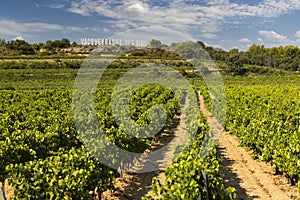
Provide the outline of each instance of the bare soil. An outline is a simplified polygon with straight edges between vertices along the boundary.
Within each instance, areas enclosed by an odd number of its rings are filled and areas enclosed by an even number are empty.
[[[114,200],[119,199],[123,200],[136,199],[140,199],[144,196],[153,196],[152,186],[152,180],[155,175],[160,182],[160,183],[164,184],[165,180],[165,173],[166,167],[162,168],[157,165],[160,169],[155,171],[144,173],[122,173],[120,178],[115,179],[114,184],[116,188],[112,191],[107,191],[102,194],[101,199],[104,200]],[[146,150],[145,153],[158,150],[166,145],[170,145],[169,146],[168,150],[162,155],[160,160],[157,160],[157,163],[165,163],[169,162],[169,166],[173,157],[173,153],[172,144],[180,144],[187,136],[185,129],[185,125],[184,120],[185,116],[184,113],[179,113],[173,120],[170,124],[162,133],[158,135],[152,143],[151,148]],[[142,167],[146,167],[147,163],[147,158],[145,155],[145,161]],[[181,110],[185,109],[187,102],[184,102]]]
[[[218,140],[218,151],[222,158],[221,171],[224,177],[226,187],[232,186],[232,187],[236,188],[237,198],[239,200],[252,200],[257,199],[270,200],[293,200],[300,199],[297,187],[291,186],[287,178],[281,175],[274,175],[274,171],[271,165],[257,159],[253,159],[251,152],[246,151],[245,148],[241,147],[238,138],[227,133],[223,133]],[[110,200],[119,199],[123,200],[136,199],[141,199],[144,195],[151,196],[153,194],[151,186],[152,179],[155,175],[163,184],[165,179],[164,173],[165,169],[160,169],[156,171],[145,173],[121,173],[121,177],[114,180],[114,184],[116,188],[114,191],[105,191],[100,198],[103,200]],[[179,135],[184,135],[184,115],[178,115],[168,127],[153,142],[151,149],[146,150],[146,153],[150,151],[154,151],[169,143]],[[209,125],[217,128],[220,133],[223,132],[222,127],[205,107],[203,98],[200,96],[199,100],[201,110],[206,117]],[[5,185],[5,192],[8,198],[13,194],[13,188],[9,187],[6,180]],[[171,155],[162,155],[167,157]]]
[[[6,178],[4,183],[0,183],[0,188],[1,186],[3,190],[4,188],[5,198],[8,199],[9,199],[13,196],[14,192],[14,188],[10,186],[9,186],[8,182],[8,178],[7,180]],[[0,200],[3,200],[1,197],[0,195]]]
[[[238,138],[227,133],[223,133],[218,140],[218,151],[222,158],[221,168],[221,172],[224,176],[225,182],[225,186],[227,187],[231,186],[236,188],[237,198],[239,200],[244,200],[261,199],[266,200],[270,199],[275,200],[291,200],[300,199],[297,187],[291,185],[286,177],[279,175],[274,175],[274,170],[270,164],[257,159],[253,159],[251,152],[246,151],[245,148],[241,147]],[[209,125],[217,123],[217,121],[204,106],[204,101],[202,97],[200,97],[200,103],[202,112],[207,116],[207,121]],[[216,126],[221,129],[218,131],[223,131],[220,124]]]

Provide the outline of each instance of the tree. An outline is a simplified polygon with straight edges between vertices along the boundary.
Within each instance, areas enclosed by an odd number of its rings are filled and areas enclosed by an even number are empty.
[[[73,47],[77,47],[79,45],[74,41],[71,46]]]
[[[45,48],[49,50],[51,50],[63,48],[69,48],[71,45],[69,40],[65,38],[64,38],[60,40],[56,40],[52,41],[50,40],[46,41]]]
[[[178,43],[175,48],[176,48],[176,52],[178,52],[180,56],[184,56],[182,57],[189,59],[196,58],[200,59],[199,58],[207,59],[208,57],[208,55],[202,47],[202,46],[195,42],[190,41],[186,41],[184,42]]]
[[[24,40],[22,40],[16,39],[18,40],[13,40],[9,42],[8,43],[7,45],[9,49],[14,50],[18,52],[20,53],[18,54],[25,55],[30,55],[35,53],[33,48],[29,43]]]
[[[248,56],[249,60],[252,63],[248,63],[251,64],[258,65],[262,66],[266,64],[267,49],[263,46],[265,45],[256,45],[254,44],[249,47],[247,52],[246,55]]]
[[[298,56],[300,52],[298,47],[294,46],[286,46],[285,49],[285,55],[290,58],[293,59]]]
[[[40,50],[40,46],[37,44],[32,44],[32,47],[34,50],[36,52]]]
[[[51,40],[47,40],[45,44],[45,48],[49,50],[53,50],[55,47],[52,41]]]
[[[162,45],[160,41],[155,39],[152,39],[149,44],[150,47],[153,48],[161,48]]]
[[[0,38],[0,48],[2,48],[6,46],[6,40],[4,38]]]
[[[212,59],[221,61],[225,61],[229,53],[219,48],[212,48],[210,51],[210,55]]]
[[[247,72],[246,71],[243,67],[244,63],[244,60],[241,54],[237,53],[236,50],[233,50],[226,59],[226,63],[228,67],[229,72],[230,72],[234,75],[243,75]]]
[[[202,41],[197,41],[198,45],[199,44],[204,50],[206,46]]]
[[[230,49],[229,53],[232,54],[238,54],[239,52],[240,51],[236,48],[232,48],[234,49]]]
[[[64,38],[60,41],[60,44],[59,48],[69,48],[71,46],[70,41],[69,39]]]

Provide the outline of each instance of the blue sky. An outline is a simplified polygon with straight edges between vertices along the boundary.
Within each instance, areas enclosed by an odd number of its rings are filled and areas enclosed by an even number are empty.
[[[255,0],[251,1],[239,0],[176,0],[172,1],[162,0],[85,0],[50,0],[46,1],[28,0],[11,0],[3,2],[0,8],[0,37],[9,40],[17,38],[22,38],[32,43],[64,38],[68,38],[72,41],[80,42],[80,38],[106,38],[124,31],[140,27],[159,26],[173,30],[179,31],[196,39],[216,47],[220,47],[227,50],[236,47],[245,51],[252,44],[264,44],[265,46],[294,45],[300,46],[300,0]],[[149,36],[149,40],[156,37],[153,33]]]

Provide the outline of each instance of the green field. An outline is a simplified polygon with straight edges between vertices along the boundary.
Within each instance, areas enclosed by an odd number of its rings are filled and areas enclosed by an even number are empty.
[[[1,183],[7,178],[14,189],[14,199],[28,198],[37,199],[92,199],[96,187],[100,193],[113,187],[113,180],[120,175],[117,171],[106,166],[98,161],[84,146],[76,130],[72,113],[72,100],[73,88],[78,69],[66,68],[4,69],[0,69],[0,117],[0,161]],[[300,135],[299,130],[300,100],[298,100],[300,77],[294,73],[280,75],[242,76],[222,76],[227,94],[227,109],[225,127],[227,131],[238,136],[241,140],[243,145],[254,152],[254,156],[265,161],[273,163],[275,173],[284,174],[290,178],[293,184],[297,184],[300,171]],[[199,113],[199,117],[190,116],[188,127],[197,124],[197,135],[187,151],[173,162],[166,172],[167,182],[163,185],[154,179],[152,184],[155,195],[160,198],[186,198],[235,199],[234,188],[224,188],[222,176],[219,172],[220,159],[217,155],[216,147],[205,157],[200,157],[199,152],[205,136],[208,132],[208,126],[198,107],[187,108],[189,114]],[[134,152],[142,152],[149,147],[153,137],[138,139],[126,135],[116,123],[109,108],[112,92],[112,88],[118,79],[127,72],[129,68],[111,67],[105,71],[104,75],[99,81],[99,87],[96,92],[96,100],[97,116],[100,123],[110,141],[123,149]],[[160,103],[164,105],[167,112],[168,122],[172,121],[179,108],[178,97],[166,88],[156,85],[148,85],[137,90],[131,98],[131,115],[134,121],[142,126],[150,123],[150,114],[147,110],[155,104]],[[210,98],[202,78],[196,77],[192,78],[188,73],[183,73],[188,81],[194,84],[194,93],[200,89],[209,108]],[[178,68],[178,61],[171,61],[174,68],[182,72],[189,67]],[[207,172],[208,186],[203,183],[203,171]],[[123,62],[114,64],[118,67]],[[83,116],[82,123],[87,120]]]

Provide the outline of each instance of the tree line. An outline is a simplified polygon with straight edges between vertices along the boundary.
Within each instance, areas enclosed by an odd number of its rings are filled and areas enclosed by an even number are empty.
[[[169,45],[163,44],[158,40],[152,39],[147,47],[165,50],[178,53],[181,56],[185,58],[202,57],[205,59],[209,57],[217,61],[221,61],[226,64],[228,71],[240,75],[244,74],[248,65],[267,67],[277,69],[282,69],[292,71],[296,71],[300,70],[300,48],[296,46],[281,46],[268,48],[263,45],[252,44],[246,51],[241,51],[238,49],[234,48],[228,51],[222,49],[209,46],[200,41],[196,42],[188,41],[177,43],[173,43]],[[44,43],[39,43],[31,44],[24,40],[15,40],[7,41],[4,39],[0,39],[0,53],[2,56],[27,55],[57,55],[58,53],[63,54],[60,50],[75,47],[85,47],[75,42],[71,43],[69,39],[64,38],[60,40],[49,40]],[[127,46],[113,45],[115,46],[102,47],[104,52],[111,54],[117,53],[122,53],[132,52],[128,55],[135,56],[147,56],[138,51],[131,51],[135,48],[131,46]],[[172,54],[166,54],[165,51],[156,51],[152,51],[151,55],[160,57],[172,57]],[[84,48],[91,50],[96,47],[89,46]],[[152,55],[154,52],[158,55]]]
[[[44,43],[39,43],[31,44],[25,40],[19,39],[8,41],[2,38],[0,38],[0,54],[4,56],[8,56],[29,55],[33,55],[44,54],[52,55],[57,53],[59,49],[74,47],[80,46],[75,42],[71,43],[69,39],[64,38],[60,40],[48,40]],[[45,51],[40,51],[43,50]]]
[[[152,40],[150,43],[151,47],[159,48],[163,48],[170,49],[175,48],[177,53],[178,52],[185,57],[190,57],[201,54],[205,57],[210,56],[213,60],[225,62],[229,71],[234,72],[237,74],[242,75],[245,71],[246,66],[249,65],[267,67],[292,71],[296,71],[300,70],[300,48],[297,46],[284,46],[272,47],[268,48],[263,45],[258,45],[254,44],[249,47],[246,51],[241,51],[236,48],[226,51],[222,49],[209,46],[205,45],[202,41],[194,42],[188,41],[167,46],[163,44],[156,40]],[[206,53],[202,53],[205,51]]]
[[[270,68],[287,70],[292,71],[300,71],[300,51],[299,47],[295,46],[285,46],[272,47],[268,48],[263,45],[258,45],[254,44],[249,47],[247,51],[240,51],[237,49],[232,49],[229,51],[216,54],[212,54],[217,60],[221,60],[226,62],[232,69],[238,72],[242,73],[243,69],[246,65],[252,65],[270,67]]]

